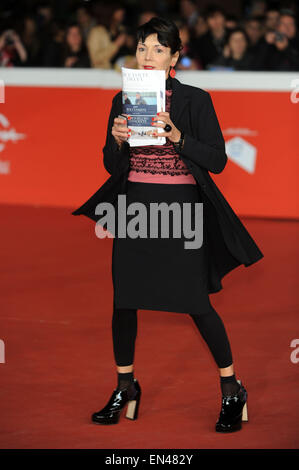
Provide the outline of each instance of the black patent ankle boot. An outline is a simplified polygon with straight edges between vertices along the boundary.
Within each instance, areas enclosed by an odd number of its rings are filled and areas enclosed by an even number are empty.
[[[236,381],[240,384],[240,389],[237,394],[230,396],[222,396],[222,405],[220,414],[218,419],[216,423],[216,432],[233,432],[242,429],[242,421],[248,421],[247,404],[247,392],[242,384],[240,379]]]
[[[141,393],[141,388],[136,378],[134,381],[128,388],[119,391],[115,388],[108,402],[103,409],[92,414],[91,418],[94,423],[99,424],[114,424],[118,423],[121,413],[121,412],[128,403],[126,414],[126,418],[133,420],[137,420],[140,401]]]

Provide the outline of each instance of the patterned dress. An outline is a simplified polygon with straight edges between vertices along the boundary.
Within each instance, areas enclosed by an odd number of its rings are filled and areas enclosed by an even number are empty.
[[[166,138],[166,142],[163,146],[159,145],[133,147],[130,148],[130,171],[128,177],[129,181],[154,183],[173,184],[196,184],[196,181],[168,138]],[[166,111],[170,113],[172,90],[166,90]]]

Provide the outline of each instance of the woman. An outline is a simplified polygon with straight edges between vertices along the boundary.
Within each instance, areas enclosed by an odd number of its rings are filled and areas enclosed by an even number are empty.
[[[108,125],[106,143],[103,150],[105,167],[111,176],[95,194],[72,214],[76,215],[83,214],[96,221],[95,209],[99,202],[104,201],[114,204],[119,195],[126,195],[127,203],[141,202],[148,210],[151,202],[173,204],[191,203],[193,224],[195,220],[195,203],[203,203],[204,232],[203,243],[200,248],[185,249],[184,238],[162,238],[113,238],[112,274],[114,291],[112,327],[114,351],[118,377],[118,384],[105,407],[92,415],[92,422],[103,424],[117,423],[122,409],[128,404],[126,418],[137,419],[142,388],[134,376],[133,363],[135,342],[137,331],[137,309],[161,310],[189,314],[207,343],[219,369],[220,383],[222,395],[222,407],[216,426],[216,432],[230,432],[240,429],[242,417],[246,420],[246,405],[247,393],[241,382],[236,380],[229,341],[222,320],[210,303],[208,294],[222,289],[221,280],[224,275],[242,263],[248,266],[264,256],[218,189],[208,172],[219,173],[224,169],[227,159],[223,138],[209,93],[201,89],[181,84],[173,75],[173,68],[178,60],[181,44],[177,28],[173,22],[156,17],[138,28],[138,44],[136,54],[139,69],[149,68],[165,70],[166,88],[166,111],[153,118],[153,130],[160,126],[165,130],[159,135],[167,137],[164,146],[130,147],[127,141],[130,131],[124,120],[118,117],[122,110],[122,92],[117,93],[113,100]]]
[[[79,24],[73,23],[67,27],[62,60],[62,67],[83,68],[87,68],[91,67],[90,61],[88,53]]]
[[[252,70],[254,67],[254,57],[248,50],[250,43],[249,37],[245,31],[241,28],[238,27],[231,30],[228,34],[227,40],[222,53],[214,60],[212,64],[208,64],[208,68],[215,66],[227,67],[232,68],[235,70]]]
[[[91,62],[93,68],[109,69],[113,67],[114,63],[119,56],[127,53],[126,43],[128,38],[126,30],[122,23],[124,17],[125,11],[121,6],[117,7],[116,5],[108,3],[105,4],[97,3],[95,13],[98,19],[98,24],[90,29],[87,39],[87,46]]]
[[[22,66],[26,66],[28,55],[26,50],[22,42],[20,37],[16,31],[7,29],[3,32],[0,37],[0,66],[3,67]]]

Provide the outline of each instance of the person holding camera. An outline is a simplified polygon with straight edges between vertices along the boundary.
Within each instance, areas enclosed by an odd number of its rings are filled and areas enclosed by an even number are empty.
[[[2,67],[21,66],[26,64],[28,56],[27,52],[18,34],[12,29],[9,29],[4,31],[0,37],[0,66]]]
[[[296,19],[294,13],[290,10],[281,10],[277,27],[275,30],[269,31],[265,34],[265,39],[267,43],[267,48],[264,60],[265,69],[271,71],[271,70],[284,71],[299,71],[299,38],[296,26]]]

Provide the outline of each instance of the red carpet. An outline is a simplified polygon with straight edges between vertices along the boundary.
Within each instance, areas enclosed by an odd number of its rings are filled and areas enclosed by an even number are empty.
[[[0,336],[5,345],[5,363],[0,363],[0,448],[36,448],[205,449],[221,448],[292,449],[299,448],[299,363],[291,362],[291,340],[299,338],[298,305],[298,222],[242,219],[265,255],[264,259],[249,268],[240,266],[223,279],[223,291],[211,295],[212,304],[223,320],[231,342],[236,376],[242,379],[248,392],[248,421],[240,432],[225,435],[216,433],[213,429],[221,407],[220,385],[217,367],[206,344],[188,315],[169,312],[139,310],[135,360],[135,372],[142,389],[139,417],[135,423],[122,417],[118,425],[104,426],[92,424],[89,415],[105,405],[117,382],[112,346],[111,320],[112,314],[111,239],[99,240],[94,233],[94,224],[89,218],[70,216],[72,208],[66,209],[1,206],[1,259]]]

